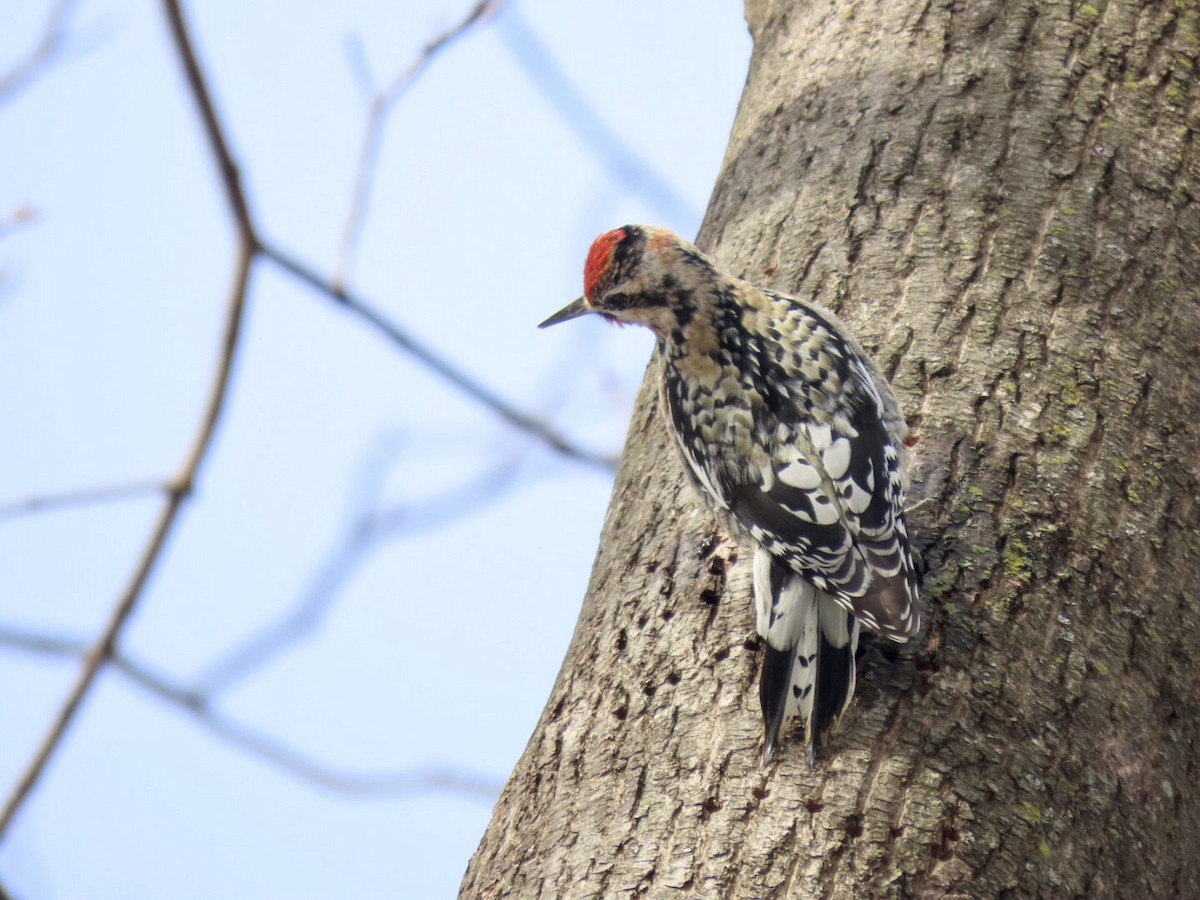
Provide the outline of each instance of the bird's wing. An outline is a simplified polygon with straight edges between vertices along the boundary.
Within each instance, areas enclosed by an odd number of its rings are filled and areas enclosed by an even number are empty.
[[[711,481],[711,490],[753,539],[877,631],[895,640],[906,640],[918,632],[917,590],[903,509],[902,437],[892,433],[884,419],[884,402],[866,364],[855,356],[848,356],[842,374],[842,390],[830,402],[823,423],[795,404],[796,390],[766,398],[755,412],[756,445],[765,451],[748,464],[741,453],[704,475],[683,440],[684,454],[697,477]]]

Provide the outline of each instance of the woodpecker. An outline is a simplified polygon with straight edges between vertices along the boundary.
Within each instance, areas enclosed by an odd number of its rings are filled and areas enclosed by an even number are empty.
[[[853,337],[832,313],[804,300],[759,287],[725,273],[694,246],[666,229],[628,224],[599,236],[591,245],[584,268],[584,295],[539,325],[545,327],[593,312],[612,322],[641,324],[657,335],[662,405],[693,487],[728,529],[753,545],[753,588],[757,630],[765,645],[759,692],[765,730],[763,764],[769,764],[779,745],[785,724],[799,714],[810,765],[822,740],[847,709],[856,687],[855,655],[862,625],[900,643],[919,633],[918,586],[904,515],[907,427],[889,384]]]

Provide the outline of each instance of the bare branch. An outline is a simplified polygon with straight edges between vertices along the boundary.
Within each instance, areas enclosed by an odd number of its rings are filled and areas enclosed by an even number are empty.
[[[0,103],[7,101],[27,85],[40,70],[51,62],[62,49],[66,35],[66,25],[75,4],[75,0],[58,0],[52,8],[37,44],[32,49],[25,58],[18,63],[0,78]]]
[[[500,6],[500,0],[478,0],[462,20],[426,44],[414,61],[381,91],[376,91],[370,101],[368,117],[361,144],[352,197],[331,284],[340,289],[346,286],[354,250],[363,225],[375,167],[387,116],[391,109],[437,54]],[[372,83],[359,45],[354,72],[361,87]]]
[[[132,577],[114,607],[98,639],[84,657],[83,667],[61,710],[0,814],[0,841],[47,766],[96,681],[100,669],[113,656],[117,640],[137,604],[182,508],[190,495],[198,472],[206,457],[227,396],[229,380],[238,343],[244,306],[256,244],[248,210],[241,194],[237,170],[228,151],[176,0],[164,0],[171,33],[186,70],[188,83],[199,108],[213,153],[218,160],[226,193],[237,220],[240,240],[228,301],[223,339],[213,381],[198,428],[179,475],[168,486],[164,505]]]
[[[199,689],[209,697],[248,677],[282,652],[307,637],[321,624],[338,597],[342,586],[366,556],[386,541],[459,518],[499,500],[514,481],[519,467],[519,460],[513,459],[491,468],[469,483],[419,503],[396,504],[382,509],[368,508],[361,511],[340,541],[326,556],[296,603],[275,620],[270,622],[217,662],[199,680]]]
[[[224,332],[212,382],[193,441],[178,475],[163,487],[164,503],[131,578],[115,604],[98,638],[83,654],[83,664],[69,695],[0,813],[0,842],[27,800],[95,684],[103,665],[116,660],[116,644],[137,604],[186,503],[208,453],[226,401],[253,264],[261,253],[304,282],[335,300],[451,384],[496,413],[502,420],[571,457],[611,470],[615,461],[577,446],[534,417],[524,413],[411,337],[379,312],[331,281],[324,280],[277,248],[265,246],[258,235],[241,184],[240,173],[230,151],[177,0],[162,0],[172,40],[178,55],[238,233],[238,247],[227,301]],[[310,779],[321,781],[320,769],[307,760],[239,726],[213,718],[200,694],[181,692],[175,699],[189,708],[207,713],[206,722],[225,737]],[[426,48],[425,60],[493,7],[482,1],[460,26]],[[410,776],[389,776],[383,789],[406,792],[430,782],[428,773],[417,780]],[[425,62],[420,61],[391,85],[385,95],[393,103]],[[356,791],[349,781],[328,776],[327,786]],[[435,773],[435,783],[453,785],[449,775]],[[381,781],[371,780],[371,790],[380,790]],[[122,670],[135,678],[124,661]],[[55,9],[67,9],[65,1]]]
[[[0,840],[4,836],[19,810],[37,782],[91,689],[102,666],[112,657],[116,642],[143,592],[146,583],[177,520],[179,512],[190,495],[195,477],[206,455],[222,409],[240,326],[252,255],[247,247],[242,247],[229,299],[225,339],[214,382],[199,430],[180,476],[168,489],[165,503],[131,579],[111,613],[98,639],[85,656],[82,669],[67,699],[34,757],[20,779],[0,815]]]
[[[0,504],[0,519],[38,512],[54,511],[88,505],[126,500],[169,489],[169,485],[159,480],[141,480],[127,483],[69,491],[58,494],[36,495]]]
[[[335,770],[282,743],[209,710],[196,713],[199,720],[210,730],[232,744],[275,765],[304,780],[329,790],[341,793],[377,796],[381,795],[406,797],[424,793],[451,791],[494,802],[503,784],[494,779],[444,768],[434,768],[378,773],[348,773]]]
[[[345,50],[348,65],[360,92],[364,103],[369,106],[376,95],[378,90],[365,53],[361,38],[356,34],[352,34],[346,39]]]
[[[243,251],[248,249],[251,257],[257,249],[258,241],[245,195],[242,189],[240,173],[231,153],[210,94],[207,81],[200,68],[178,0],[163,0],[164,10],[167,16],[170,34],[184,69],[187,83],[201,118],[210,150],[215,157],[227,203],[235,218]]]
[[[309,267],[275,246],[263,242],[260,252],[287,272],[313,289],[326,295],[386,336],[390,341],[467,395],[489,409],[510,425],[538,439],[563,455],[609,471],[615,471],[616,461],[614,457],[593,451],[576,444],[539,419],[517,408],[409,334],[357,294],[335,284],[332,279],[325,279]]]
[[[494,779],[444,768],[430,768],[377,773],[347,772],[331,767],[272,737],[238,722],[214,709],[205,695],[197,691],[173,685],[144,666],[122,656],[114,659],[115,666],[126,676],[164,701],[183,708],[195,717],[201,725],[227,742],[316,786],[342,793],[366,795],[407,796],[434,791],[454,791],[493,801],[499,793],[501,785]]]
[[[315,760],[306,754],[270,736],[244,725],[212,708],[207,697],[201,692],[170,683],[166,678],[124,655],[114,654],[109,660],[114,668],[142,688],[161,700],[184,710],[206,729],[223,740],[318,787],[341,793],[376,796],[405,797],[431,792],[455,792],[490,801],[498,796],[501,785],[496,779],[446,768],[433,767],[374,773],[344,771]],[[73,658],[85,655],[89,650],[84,640],[27,632],[0,625],[0,645],[39,654]]]
[[[9,648],[44,655],[75,657],[82,657],[87,651],[87,644],[82,640],[19,629],[11,626],[0,624],[0,644]]]
[[[536,36],[515,5],[506,10],[501,20],[500,32],[508,44],[512,57],[525,72],[536,88],[580,139],[589,152],[593,154],[618,182],[624,184],[630,191],[643,195],[667,220],[681,223],[699,221],[700,215],[658,172],[618,136],[560,69],[552,54]]]

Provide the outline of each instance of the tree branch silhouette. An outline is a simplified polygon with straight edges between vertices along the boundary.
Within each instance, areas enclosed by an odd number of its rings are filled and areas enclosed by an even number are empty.
[[[77,0],[58,0],[52,8],[38,41],[26,56],[0,77],[0,104],[10,100],[50,63],[63,48],[67,32],[66,26]]]
[[[223,334],[211,384],[195,434],[177,475],[161,486],[164,502],[137,564],[98,637],[82,652],[83,666],[58,713],[0,812],[0,841],[38,783],[95,684],[101,670],[116,659],[118,641],[136,607],[189,498],[210,449],[228,396],[253,266],[262,256],[347,309],[453,386],[499,416],[505,423],[539,440],[565,456],[609,470],[615,468],[612,458],[579,447],[531,414],[525,413],[424,345],[361,298],[311,269],[278,247],[265,245],[255,225],[241,178],[199,61],[179,0],[162,0],[169,34],[202,125],[205,141],[216,165],[225,202],[234,221],[237,239],[232,277],[226,301]],[[79,492],[93,498],[110,499],[127,491],[120,486]],[[458,33],[483,16],[492,5],[480,2],[458,29]],[[270,747],[242,735],[244,747],[271,757]],[[427,46],[426,58],[452,38]],[[295,772],[306,772],[306,766],[293,760]],[[400,91],[414,76],[398,81]],[[43,56],[58,45],[54,38]],[[286,755],[274,754],[283,766]],[[61,2],[56,10],[65,10],[69,4]]]
[[[236,720],[213,707],[209,696],[202,691],[175,684],[146,665],[118,652],[109,657],[111,667],[132,682],[160,700],[185,712],[218,738],[304,781],[333,792],[365,796],[405,797],[436,791],[449,791],[491,801],[499,794],[500,782],[484,776],[443,767],[430,766],[386,772],[364,772],[344,770],[320,761],[278,739]],[[0,624],[0,646],[41,655],[76,658],[85,656],[90,650],[85,640],[23,631]]]
[[[462,20],[427,43],[415,59],[382,90],[376,90],[365,61],[360,55],[351,57],[360,84],[371,93],[366,124],[361,143],[352,196],[345,223],[338,256],[330,283],[336,290],[347,286],[354,252],[365,220],[376,163],[388,115],[393,107],[437,55],[501,5],[501,0],[478,0]]]
[[[227,301],[221,348],[198,428],[180,471],[166,486],[164,503],[148,541],[130,579],[98,637],[85,653],[82,668],[63,706],[0,813],[0,841],[42,775],[93,686],[102,667],[112,658],[120,635],[143,594],[144,588],[191,492],[202,464],[206,460],[228,393],[230,378],[239,340],[242,318],[256,245],[248,208],[241,190],[238,171],[225,142],[207,87],[202,77],[178,2],[163,0],[170,30],[202,118],[206,136],[219,166],[226,195],[237,225],[238,243]]]
[[[701,216],[653,167],[639,156],[608,124],[562,71],[549,48],[545,46],[519,12],[518,7],[514,5],[506,9],[499,29],[513,59],[557,114],[576,134],[584,146],[617,181],[636,194],[640,194],[670,222],[697,222]]]
[[[298,600],[277,617],[264,625],[218,660],[198,680],[202,693],[212,696],[247,678],[280,653],[307,637],[322,623],[337,599],[342,586],[365,557],[387,541],[460,518],[500,499],[514,483],[520,460],[515,458],[490,467],[470,481],[421,502],[394,504],[382,507],[366,505],[356,513],[351,524],[318,565]]]
[[[607,471],[615,471],[616,459],[614,455],[602,454],[580,446],[537,417],[520,409],[437,353],[387,317],[360,294],[338,286],[333,279],[323,276],[282,249],[269,243],[261,243],[259,251],[284,271],[316,291],[323,294],[366,323],[400,349],[517,430],[537,439],[564,456]]]
[[[42,512],[50,512],[75,507],[120,501],[168,490],[169,486],[162,480],[146,479],[119,484],[86,488],[58,493],[33,495],[0,504],[0,519]]]

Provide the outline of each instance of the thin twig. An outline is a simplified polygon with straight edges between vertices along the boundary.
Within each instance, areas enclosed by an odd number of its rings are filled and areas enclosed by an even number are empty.
[[[361,296],[335,284],[284,251],[268,243],[262,243],[260,252],[292,276],[342,305],[345,309],[366,322],[400,348],[467,395],[489,409],[508,424],[538,439],[563,455],[609,471],[615,471],[616,461],[613,457],[580,446],[564,436],[536,417],[522,411],[419,341],[372,306]]]
[[[27,631],[10,626],[0,624],[0,644],[11,649],[20,650],[43,655],[74,657],[81,657],[87,652],[88,646],[83,640],[31,631]]]
[[[57,494],[36,495],[0,504],[0,519],[39,512],[54,511],[88,505],[126,500],[152,493],[166,490],[170,487],[160,480],[141,480],[127,483],[69,491]]]
[[[378,92],[375,81],[365,54],[365,50],[361,38],[358,34],[352,34],[346,39],[345,50],[347,61],[364,103],[369,107]]]
[[[247,726],[215,710],[202,692],[173,684],[150,668],[122,654],[114,654],[108,662],[135,684],[165,702],[181,709],[219,738],[305,781],[325,789],[346,794],[395,797],[431,792],[453,791],[486,800],[494,800],[502,787],[495,779],[447,768],[434,767],[375,773],[344,771],[320,762],[279,740]],[[0,644],[14,649],[60,657],[80,657],[88,652],[87,642],[67,637],[26,632],[0,624]]]
[[[191,42],[178,0],[162,0],[171,37],[184,69],[186,82],[197,108],[237,232],[237,252],[228,299],[223,338],[211,386],[195,437],[178,475],[163,487],[165,501],[131,578],[110,613],[100,635],[84,654],[82,668],[65,702],[0,813],[0,842],[27,800],[95,684],[102,667],[116,658],[116,645],[137,604],[188,499],[207,455],[227,397],[253,265],[260,253],[307,284],[330,297],[389,338],[395,344],[514,427],[536,437],[563,454],[611,470],[615,461],[577,446],[534,417],[524,413],[414,339],[379,312],[278,249],[264,245],[256,231],[236,165],[231,154]],[[234,730],[223,724],[227,739],[240,741],[248,749],[319,781],[312,764],[298,757],[290,757],[252,733]],[[390,781],[394,789],[409,791],[416,782],[407,777]],[[491,3],[479,3],[464,28],[490,9]],[[187,694],[189,708],[205,709],[196,694]],[[391,88],[398,96],[408,82],[402,77]],[[452,786],[440,775],[435,778],[442,786]],[[69,0],[55,8],[67,9]]]
[[[540,41],[521,15],[517,5],[513,5],[500,20],[500,31],[514,60],[525,72],[535,87],[556,111],[563,122],[573,129],[590,154],[595,156],[617,181],[627,186],[630,191],[640,194],[668,220],[680,223],[698,222],[701,216],[658,172],[617,135],[561,70],[549,49]]]
[[[230,743],[315,785],[340,793],[377,796],[405,796],[438,791],[453,791],[492,802],[499,795],[501,786],[496,780],[473,774],[438,768],[372,774],[339,772],[273,739],[209,710],[196,714],[204,725]]]
[[[241,182],[240,172],[234,160],[209,92],[207,80],[200,68],[178,0],[163,0],[163,7],[168,19],[170,33],[186,75],[186,80],[201,117],[207,142],[215,158],[226,200],[237,225],[242,251],[249,250],[251,257],[258,250],[258,240]]]
[[[76,0],[59,0],[53,6],[37,43],[25,57],[0,78],[0,104],[9,99],[28,83],[62,48],[66,34],[66,24]]]
[[[240,326],[252,255],[248,247],[242,247],[230,296],[225,339],[216,377],[199,430],[180,476],[167,491],[166,501],[131,579],[111,613],[98,639],[84,658],[83,667],[66,701],[0,814],[0,840],[2,840],[17,813],[33,789],[94,684],[102,666],[112,657],[117,640],[143,592],[144,588],[183,506],[190,495],[196,474],[207,453],[223,404]]]
[[[340,289],[347,285],[354,251],[364,223],[376,163],[388,114],[393,106],[411,86],[436,55],[498,7],[500,0],[479,0],[462,20],[426,44],[413,62],[383,90],[375,93],[370,102],[367,122],[361,143],[352,197],[345,224],[331,284]],[[356,79],[360,85],[371,83],[360,51],[358,63],[355,67]]]
[[[279,654],[311,634],[324,620],[347,578],[357,569],[363,558],[384,543],[414,531],[449,522],[499,500],[516,477],[519,466],[518,460],[510,460],[489,469],[471,482],[420,503],[398,504],[381,509],[365,509],[356,516],[354,522],[317,568],[299,599],[281,615],[263,626],[237,647],[225,654],[198,679],[199,691],[210,697],[247,678]]]
[[[204,727],[227,742],[280,768],[301,779],[328,790],[349,794],[381,796],[406,796],[434,791],[450,790],[493,801],[501,787],[494,779],[444,768],[419,769],[377,773],[345,772],[318,761],[278,740],[222,714],[211,706],[203,693],[170,684],[161,676],[125,657],[116,657],[113,664],[126,676],[166,702],[181,707],[196,718]]]
[[[82,669],[55,720],[0,813],[0,842],[35,786],[91,690],[103,665],[112,658],[118,639],[137,604],[183,507],[191,494],[197,474],[208,453],[224,405],[239,338],[244,306],[256,244],[247,206],[241,194],[237,170],[228,151],[190,40],[177,0],[164,0],[170,31],[186,71],[187,79],[202,118],[209,143],[219,163],[226,194],[238,225],[239,247],[229,294],[222,344],[213,380],[196,434],[179,475],[167,487],[165,502],[130,581],[114,607],[98,639],[85,655]]]

